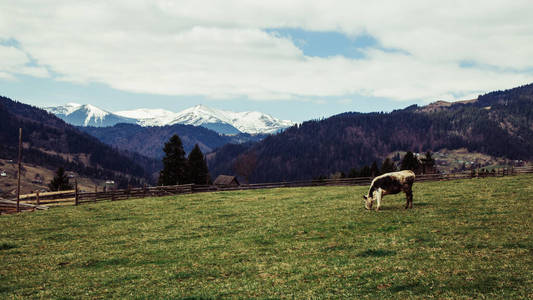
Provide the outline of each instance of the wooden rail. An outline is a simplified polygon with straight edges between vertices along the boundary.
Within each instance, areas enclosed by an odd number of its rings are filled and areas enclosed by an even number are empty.
[[[157,197],[182,194],[223,191],[262,189],[319,186],[369,185],[372,181],[372,177],[360,177],[358,178],[348,178],[315,180],[282,182],[250,184],[230,187],[224,187],[209,185],[197,185],[191,184],[167,186],[158,186],[126,189],[96,192],[80,192],[76,190],[63,191],[59,192],[34,193],[20,196],[22,203],[37,205],[59,205],[72,204],[76,205],[104,201],[116,201],[134,198]],[[417,175],[416,182],[451,180],[507,176],[512,175],[533,173],[533,166],[527,167],[518,167],[509,169],[503,168],[488,172],[479,170],[469,171],[459,173],[441,174],[431,174]],[[0,209],[4,206],[10,206],[7,204],[1,204]]]

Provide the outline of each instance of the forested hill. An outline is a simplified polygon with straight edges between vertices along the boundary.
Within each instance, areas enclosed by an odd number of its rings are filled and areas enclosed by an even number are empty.
[[[104,179],[114,179],[122,183],[129,181],[136,183],[152,179],[151,173],[156,169],[156,162],[140,155],[131,153],[120,152],[90,136],[41,109],[14,101],[8,98],[0,96],[0,157],[7,159],[16,159],[18,151],[18,129],[22,128],[24,147],[23,162],[34,164],[49,168],[65,167],[67,170],[74,171],[89,177]]]
[[[437,151],[444,148],[451,149],[466,148],[470,151],[514,159],[533,160],[533,84],[509,90],[494,92],[480,96],[477,101],[470,101],[453,104],[442,102],[446,105],[430,105],[426,107],[411,106],[405,109],[386,113],[344,113],[324,120],[310,121],[292,127],[277,135],[269,137],[240,151],[226,151],[224,147],[210,156],[209,164],[214,176],[221,173],[236,174],[233,168],[236,159],[255,163],[250,179],[251,182],[262,182],[304,179],[309,179],[339,171],[347,172],[352,168],[357,168],[371,163],[375,160],[381,161],[384,156],[394,151]]]
[[[149,157],[160,159],[163,157],[163,146],[169,140],[172,135],[177,134],[183,142],[184,149],[187,153],[191,151],[197,143],[204,154],[215,149],[231,142],[235,143],[253,140],[258,141],[267,135],[252,135],[243,133],[233,136],[229,136],[221,135],[216,132],[203,127],[197,126],[178,124],[164,126],[144,127],[134,124],[117,124],[111,127],[79,127],[79,130],[83,131],[97,138],[101,141],[107,144],[117,148],[136,152]]]

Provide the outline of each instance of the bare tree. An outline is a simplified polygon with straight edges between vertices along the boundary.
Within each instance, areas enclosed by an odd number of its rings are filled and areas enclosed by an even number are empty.
[[[233,168],[236,173],[240,176],[245,179],[246,184],[250,183],[249,182],[249,178],[255,169],[257,164],[257,157],[255,153],[256,152],[250,152],[248,153],[242,154],[238,156],[234,163]]]

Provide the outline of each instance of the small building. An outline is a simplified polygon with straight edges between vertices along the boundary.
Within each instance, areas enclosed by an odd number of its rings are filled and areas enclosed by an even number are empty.
[[[106,180],[104,184],[103,190],[104,192],[109,191],[115,190],[115,182],[112,180]]]
[[[7,177],[7,173],[4,171],[3,170],[0,174],[1,177]]]
[[[225,175],[219,175],[215,180],[213,184],[216,186],[221,187],[235,187],[240,185],[236,177],[235,176]]]
[[[43,184],[44,180],[44,179],[40,174],[36,174],[34,177],[34,179],[32,181],[33,184]]]

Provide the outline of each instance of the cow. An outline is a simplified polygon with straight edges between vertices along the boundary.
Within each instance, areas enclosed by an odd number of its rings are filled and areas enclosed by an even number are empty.
[[[396,194],[403,191],[406,195],[407,201],[405,209],[412,208],[412,188],[415,178],[415,173],[407,169],[402,171],[388,173],[375,177],[372,182],[367,195],[362,196],[365,200],[365,208],[368,210],[372,209],[375,200],[377,202],[376,211],[380,210],[382,196],[389,194]]]

